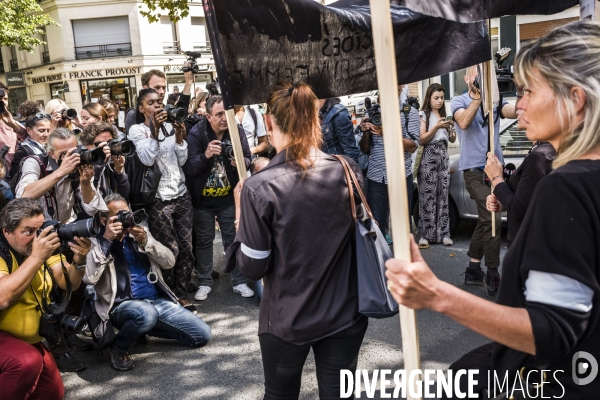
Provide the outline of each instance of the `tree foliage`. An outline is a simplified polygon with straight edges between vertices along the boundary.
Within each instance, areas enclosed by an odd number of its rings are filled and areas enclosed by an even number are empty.
[[[18,45],[19,49],[25,51],[33,52],[36,47],[45,42],[39,39],[34,35],[43,33],[42,27],[49,25],[60,25],[47,14],[40,14],[43,10],[39,5],[37,0],[3,0],[0,4],[0,46],[9,46]]]
[[[176,22],[188,16],[189,14],[188,0],[143,0],[143,4],[147,6],[148,11],[140,10],[141,15],[147,18],[150,23],[159,22],[160,18],[160,10],[164,10],[168,12],[168,15],[172,22]]]

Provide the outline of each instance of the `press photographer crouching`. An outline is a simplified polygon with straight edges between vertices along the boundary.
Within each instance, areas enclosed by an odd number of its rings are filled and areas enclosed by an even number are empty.
[[[23,198],[11,201],[0,213],[0,386],[3,398],[12,399],[32,398],[51,399],[62,399],[64,395],[63,383],[53,355],[43,346],[41,333],[48,332],[55,334],[57,327],[73,320],[60,311],[66,306],[67,298],[60,303],[51,303],[50,295],[55,285],[68,292],[79,286],[83,275],[86,256],[90,248],[90,239],[75,237],[68,244],[74,256],[72,265],[59,255],[53,255],[62,242],[54,226],[44,227],[44,208],[34,199]]]
[[[147,334],[161,338],[174,339],[190,346],[204,346],[211,337],[210,327],[202,320],[179,304],[175,295],[163,280],[161,269],[171,269],[175,264],[175,258],[171,250],[154,239],[147,228],[147,216],[143,210],[131,213],[126,201],[121,195],[115,193],[104,198],[108,208],[108,213],[101,212],[101,221],[105,229],[103,233],[92,239],[92,251],[88,254],[85,281],[86,283],[95,285],[97,296],[95,303],[96,311],[103,321],[110,320],[119,331],[111,348],[111,363],[114,370],[122,371],[131,370],[135,366],[128,352],[135,341],[147,342]]]
[[[104,162],[94,165],[94,173],[93,184],[103,198],[112,193],[118,193],[123,197],[128,198],[130,193],[130,184],[125,169],[125,158],[133,154],[136,148],[132,141],[124,139],[118,141],[117,134],[110,123],[106,122],[96,122],[86,126],[80,136],[80,141],[90,150],[107,147],[110,151]]]

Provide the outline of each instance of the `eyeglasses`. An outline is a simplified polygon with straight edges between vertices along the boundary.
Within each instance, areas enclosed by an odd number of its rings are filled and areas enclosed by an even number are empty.
[[[48,119],[52,120],[52,116],[49,114],[37,113],[31,118],[35,120]]]
[[[525,94],[525,90],[524,86],[521,85],[516,87],[516,94],[515,94],[518,99],[522,98]]]

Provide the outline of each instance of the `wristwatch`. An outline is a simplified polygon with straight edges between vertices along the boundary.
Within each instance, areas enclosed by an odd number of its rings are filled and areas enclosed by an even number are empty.
[[[74,261],[70,264],[73,266],[74,266],[77,271],[80,271],[85,269],[86,267],[86,263],[79,264]]]

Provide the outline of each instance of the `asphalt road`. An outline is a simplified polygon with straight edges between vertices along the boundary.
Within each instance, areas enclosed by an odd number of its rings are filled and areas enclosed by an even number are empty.
[[[131,352],[136,368],[127,372],[116,372],[111,368],[108,353],[101,355],[94,351],[76,353],[89,365],[87,369],[78,373],[63,373],[67,399],[109,399],[113,400],[146,399],[263,399],[263,374],[257,333],[259,308],[256,298],[244,299],[232,292],[229,276],[221,274],[207,300],[200,302],[193,300],[193,293],[188,298],[198,306],[200,317],[212,327],[213,338],[204,348],[191,349],[174,341],[153,338],[149,345],[134,345]],[[466,352],[487,342],[485,338],[465,328],[446,317],[427,310],[417,312],[422,369],[444,369]],[[399,317],[393,317],[382,320],[371,320],[359,357],[358,369],[403,369]],[[434,245],[423,251],[424,258],[438,277],[479,296],[485,297],[484,287],[467,287],[463,285],[463,273],[468,262],[467,251],[474,224],[461,223],[459,231],[453,235],[454,246]],[[301,399],[318,399],[318,394],[314,362],[311,354],[303,371]],[[221,242],[218,238],[215,242],[215,264],[220,269],[223,257]],[[503,240],[502,257],[507,249]]]

